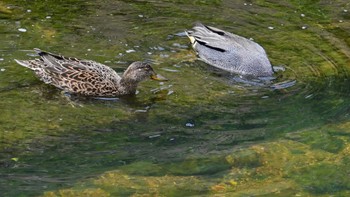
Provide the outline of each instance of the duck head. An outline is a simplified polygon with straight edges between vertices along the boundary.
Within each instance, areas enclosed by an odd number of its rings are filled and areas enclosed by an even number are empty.
[[[124,73],[123,76],[123,78],[131,81],[140,82],[148,78],[153,79],[151,80],[166,81],[168,80],[164,77],[158,74],[156,74],[152,67],[148,64],[144,62],[136,61],[138,62],[133,62]]]

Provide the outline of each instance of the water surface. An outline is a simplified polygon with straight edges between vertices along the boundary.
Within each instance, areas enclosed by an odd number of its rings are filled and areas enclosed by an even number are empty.
[[[0,112],[0,189],[4,196],[87,196],[135,196],[142,195],[159,196],[220,195],[249,196],[253,195],[288,196],[348,195],[350,188],[350,183],[347,177],[349,153],[349,104],[350,26],[349,3],[344,0],[334,2],[324,1],[187,1],[87,1],[71,0],[58,3],[54,1],[38,1],[7,0],[0,2]],[[39,81],[31,71],[16,64],[13,59],[31,59],[36,57],[31,48],[38,48],[68,56],[90,59],[104,63],[121,73],[133,61],[142,60],[151,62],[156,71],[170,80],[162,83],[151,81],[142,82],[135,97],[112,100],[99,100],[73,97],[70,101],[58,90]],[[198,21],[253,39],[264,47],[272,63],[284,69],[275,73],[276,78],[271,85],[263,86],[239,82],[231,75],[214,70],[198,60],[183,32]]]

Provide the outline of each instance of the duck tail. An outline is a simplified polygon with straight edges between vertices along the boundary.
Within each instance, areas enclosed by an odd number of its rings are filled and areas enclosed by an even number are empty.
[[[24,60],[20,60],[14,59],[19,65],[29,68],[31,68],[31,65],[29,61]]]
[[[36,70],[41,69],[40,64],[39,62],[42,61],[38,59],[34,60],[20,60],[14,59],[18,64],[24,67],[28,68],[32,70]]]
[[[39,59],[31,60],[20,60],[14,59],[16,62],[17,63],[22,66],[33,70],[38,70],[36,69],[40,68],[40,62],[43,62]],[[40,56],[41,56],[46,53],[37,48],[34,48],[34,51]]]

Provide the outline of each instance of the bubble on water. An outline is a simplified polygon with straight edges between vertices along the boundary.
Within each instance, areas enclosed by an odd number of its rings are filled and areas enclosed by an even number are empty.
[[[22,32],[26,32],[28,30],[24,28],[19,28],[18,31]]]
[[[189,122],[184,125],[187,127],[194,127],[196,125],[194,123],[190,122]]]

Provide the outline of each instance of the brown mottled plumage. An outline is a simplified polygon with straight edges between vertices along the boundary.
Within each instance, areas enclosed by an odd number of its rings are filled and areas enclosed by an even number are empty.
[[[25,67],[29,68],[35,72],[39,79],[48,84],[53,85],[68,92],[88,96],[111,97],[132,94],[134,94],[138,83],[149,77],[154,80],[166,80],[163,76],[157,75],[149,64],[141,62],[134,62],[129,66],[122,76],[119,76],[114,70],[107,66],[91,60],[85,60],[58,55],[42,51],[39,49],[33,49],[40,57],[40,59],[28,60],[14,60],[19,64]]]

